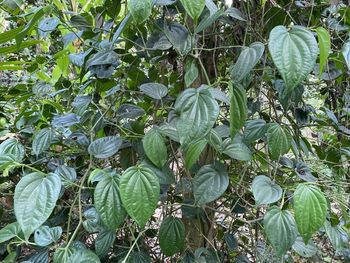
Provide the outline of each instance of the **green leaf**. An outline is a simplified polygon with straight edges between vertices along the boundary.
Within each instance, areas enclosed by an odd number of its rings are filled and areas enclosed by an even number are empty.
[[[15,36],[17,47],[21,47],[20,46],[25,36],[30,35],[35,26],[38,22],[45,14],[45,13],[50,11],[51,7],[52,6],[48,5],[43,8],[41,7],[37,9],[37,10],[31,19],[21,31]]]
[[[154,127],[148,131],[145,135],[143,139],[143,147],[146,154],[153,164],[160,168],[162,168],[167,161],[168,158],[167,149],[163,135],[162,135],[157,127]]]
[[[0,154],[0,169],[1,171],[5,170],[10,166],[14,165],[14,164],[16,161],[16,157],[14,155],[10,154]]]
[[[189,59],[186,61],[185,70],[185,74],[184,78],[186,87],[188,87],[197,79],[199,72],[196,63],[194,59]]]
[[[206,18],[202,20],[196,28],[194,32],[196,34],[197,34],[209,27],[214,23],[221,17],[224,15],[224,11],[223,10],[219,10],[212,14]]]
[[[57,243],[62,234],[62,229],[60,226],[51,228],[47,226],[42,226],[35,230],[34,236],[34,240],[37,245],[40,246],[44,247],[49,245],[53,243]]]
[[[179,134],[181,144],[185,145],[195,140],[199,140],[205,137],[209,132],[215,123],[217,118],[219,114],[219,106],[215,99],[212,97],[210,92],[203,86],[196,89],[192,88],[186,89],[177,99],[175,105],[175,110],[180,116],[176,123],[176,127]]]
[[[159,183],[162,184],[167,185],[176,183],[175,178],[173,171],[166,165],[164,167],[160,168],[158,168],[146,162],[141,163],[146,167],[152,170],[157,176],[159,180]]]
[[[292,91],[300,82],[307,78],[308,74],[313,70],[319,51],[316,39],[311,32],[300,26],[294,26],[289,30],[283,26],[277,26],[270,31],[269,44],[269,50],[273,60],[278,70],[285,82],[288,93]]]
[[[265,204],[269,204],[277,202],[282,196],[282,188],[278,185],[274,183],[271,179],[263,175],[260,175],[255,177],[252,184],[252,191],[257,205]]]
[[[282,155],[288,152],[291,146],[291,143],[292,137],[287,129],[283,127],[277,123],[271,123],[269,124],[268,125],[267,135],[268,143],[268,147],[271,158],[276,160]]]
[[[101,258],[105,257],[108,253],[109,250],[112,246],[115,240],[116,236],[115,231],[102,230],[98,235],[95,241],[95,248],[97,255]]]
[[[29,236],[48,219],[56,205],[61,188],[61,181],[58,175],[51,173],[47,175],[35,172],[27,175],[22,178],[16,186],[14,198],[14,210],[17,221],[20,225],[26,239],[28,241]]]
[[[41,20],[38,25],[38,32],[41,37],[47,37],[51,32],[55,30],[59,23],[59,21],[57,18],[49,17],[48,17]]]
[[[77,175],[75,169],[71,167],[69,167],[65,165],[61,165],[56,168],[55,173],[60,176],[62,183],[62,184],[64,187],[68,187],[72,185],[77,179]]]
[[[263,54],[265,49],[264,45],[260,42],[254,42],[248,47],[244,47],[238,58],[238,59],[231,69],[230,68],[231,72],[232,79],[236,82],[241,82],[251,71],[256,65],[260,59]]]
[[[223,142],[222,149],[222,153],[225,154],[231,158],[234,159],[242,161],[248,161],[252,159],[252,154],[249,148],[241,141],[236,139],[232,140],[228,138]]]
[[[152,0],[141,0],[143,1],[137,0],[128,0],[128,8],[132,16],[136,23],[136,24],[140,24],[144,22],[148,19],[151,14],[152,8]]]
[[[32,146],[33,153],[37,156],[43,152],[49,149],[54,137],[54,133],[51,129],[45,128],[43,129],[42,129],[37,133],[35,134],[33,139]]]
[[[123,174],[120,181],[120,188],[121,198],[124,206],[128,214],[142,227],[144,227],[146,223],[152,215],[157,205],[159,199],[160,191],[160,187],[158,178],[156,174],[151,170],[141,165],[128,168]]]
[[[347,232],[342,227],[338,225],[333,227],[329,221],[326,221],[324,227],[325,225],[325,228],[327,235],[331,242],[333,247],[336,251],[341,251],[348,247],[348,244],[349,240]]]
[[[245,17],[239,9],[232,7],[230,8],[228,8],[225,12],[227,15],[235,19],[242,21],[246,21],[246,18]]]
[[[207,144],[207,142],[205,139],[190,143],[186,149],[185,154],[185,168],[188,170],[197,162],[200,156]]]
[[[276,252],[277,256],[281,257],[291,248],[295,241],[298,233],[296,227],[295,221],[291,213],[286,210],[282,210],[275,206],[268,210],[264,217],[263,223],[264,225],[264,230],[266,234],[269,241]]]
[[[64,244],[64,246],[57,249],[56,250],[53,256],[53,263],[70,263],[69,258],[73,253],[76,250],[72,247],[68,247],[68,249]]]
[[[0,154],[3,155],[9,154],[15,157],[15,159],[17,162],[21,162],[23,159],[25,154],[25,150],[23,145],[22,145],[20,141],[15,138],[11,138],[4,141],[0,144]]]
[[[180,0],[186,11],[193,19],[193,20],[197,21],[203,11],[203,10],[205,6],[205,0]]]
[[[316,186],[308,184],[299,184],[293,196],[294,202],[295,217],[298,229],[300,234],[303,238],[304,242],[307,243],[310,239],[313,234],[323,225],[326,219],[327,209],[327,203],[326,199],[324,195]]]
[[[0,244],[13,238],[17,236],[21,233],[21,229],[19,224],[18,222],[14,222],[14,223],[9,224],[5,226],[5,227],[0,230]]]
[[[158,100],[160,100],[168,94],[168,89],[165,85],[157,83],[145,83],[147,84],[142,84],[140,87],[140,89],[143,93],[152,98]]]
[[[183,223],[180,219],[170,216],[169,215],[162,223],[159,230],[159,241],[160,247],[165,255],[167,256],[171,256],[181,251],[184,246],[185,240],[185,227]]]
[[[302,237],[300,236],[298,236],[295,242],[292,247],[294,251],[298,254],[303,257],[309,258],[315,255],[316,254],[318,249],[317,248],[313,241],[311,239],[306,245],[304,242]]]
[[[20,27],[18,27],[14,29],[6,31],[0,34],[0,44],[6,43],[12,40],[16,37],[18,33],[22,31],[24,27],[22,26]]]
[[[103,178],[96,186],[94,193],[94,203],[96,209],[100,215],[103,222],[108,228],[112,230],[116,230],[119,225],[125,220],[126,213],[121,201],[119,185],[119,176],[112,176],[108,174],[103,177]]]
[[[88,249],[82,249],[80,250],[74,250],[73,254],[69,257],[68,262],[81,263],[100,263],[100,260],[97,255],[90,250]]]
[[[342,54],[346,63],[346,64],[348,68],[349,71],[350,69],[350,40],[349,40],[345,42],[342,48]],[[1,55],[1,51],[0,53]]]
[[[42,43],[42,41],[40,40],[29,40],[27,41],[23,41],[19,46],[15,45],[6,46],[4,47],[0,47],[0,55],[2,55],[16,52],[28,47],[36,45]]]
[[[174,22],[172,23],[166,24],[164,27],[164,32],[166,36],[171,43],[174,47],[180,54],[185,55],[191,50],[192,46],[192,38],[187,29],[184,25]]]
[[[261,138],[266,134],[267,130],[267,128],[265,120],[259,119],[255,119],[257,120],[248,120],[245,125],[244,134],[244,141],[248,142],[252,142],[257,140]]]
[[[89,154],[93,155],[96,158],[103,159],[108,158],[114,155],[118,152],[120,147],[122,143],[122,139],[119,137],[112,136],[108,136],[106,137],[100,138],[94,141],[89,145],[88,150]]]
[[[238,86],[232,86],[230,83],[229,87],[230,93],[230,128],[231,138],[234,138],[235,134],[242,128],[248,116],[248,112],[247,101],[246,91],[242,88]]]
[[[322,27],[318,27],[316,30],[318,37],[318,43],[320,51],[319,68],[319,76],[321,76],[323,72],[324,68],[324,67],[327,63],[328,58],[331,50],[331,41],[329,33],[326,29]]]
[[[193,180],[193,191],[196,202],[199,206],[213,201],[220,197],[226,190],[229,184],[229,177],[226,168],[223,164],[217,162],[215,165],[206,165],[200,168]]]

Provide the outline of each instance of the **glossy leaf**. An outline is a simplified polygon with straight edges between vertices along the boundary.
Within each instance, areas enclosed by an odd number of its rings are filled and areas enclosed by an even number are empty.
[[[64,187],[68,187],[77,180],[77,174],[75,169],[71,167],[69,167],[65,165],[59,165],[55,171],[56,174],[60,176],[62,183],[62,184]]]
[[[247,101],[246,91],[242,88],[238,86],[234,86],[230,85],[230,130],[231,138],[233,138],[236,133],[242,128],[248,116],[248,112]]]
[[[168,94],[168,89],[165,85],[157,83],[148,83],[140,85],[140,89],[141,91],[148,96],[154,99],[160,100]]]
[[[102,230],[97,236],[95,240],[95,247],[97,255],[101,258],[106,256],[108,253],[108,252],[112,246],[116,238],[116,236],[115,231]]]
[[[204,87],[200,87],[196,89],[191,88],[184,91],[177,99],[175,105],[175,110],[179,113],[180,117],[177,121],[176,125],[179,135],[181,144],[187,144],[195,139],[195,140],[199,140],[205,137],[213,126],[219,114],[219,106],[215,99],[212,97],[210,92]]]
[[[283,154],[287,153],[289,150],[291,146],[291,142],[292,138],[288,130],[277,123],[270,123],[268,126],[267,135],[269,152],[272,158],[273,159],[277,159]]]
[[[264,52],[265,48],[263,44],[259,42],[254,42],[248,47],[244,47],[238,58],[236,62],[231,69],[231,71],[232,79],[236,82],[241,82],[251,71],[256,65],[262,56]]]
[[[58,199],[61,188],[61,181],[58,175],[52,173],[47,175],[36,173],[32,173],[23,177],[17,185],[16,184],[14,199],[14,210],[16,218],[21,227],[26,239],[28,239],[31,234],[46,221],[51,214],[55,206]]]
[[[3,155],[10,154],[16,158],[14,159],[18,162],[20,162],[23,160],[25,152],[24,146],[22,145],[20,141],[15,138],[11,138],[4,141],[0,144],[0,154]]]
[[[252,185],[252,191],[257,205],[265,204],[269,204],[277,202],[282,196],[282,188],[271,180],[271,179],[263,175],[259,175],[254,178]]]
[[[119,137],[112,136],[108,136],[108,137],[99,138],[91,143],[88,148],[88,152],[96,158],[102,159],[111,157],[117,153],[122,143],[122,139]]]
[[[188,171],[198,160],[200,156],[207,144],[207,142],[205,139],[190,143],[187,148],[185,152],[185,166]]]
[[[323,225],[326,219],[327,209],[327,203],[326,199],[324,195],[317,187],[313,185],[303,184],[299,184],[293,196],[294,202],[295,217],[299,233],[303,238],[304,242],[307,243],[310,239],[313,234]]]
[[[180,252],[184,246],[185,240],[185,227],[183,223],[180,219],[170,216],[169,215],[162,223],[159,230],[159,241],[160,247],[165,255],[170,256],[174,255],[176,253]]]
[[[203,10],[205,6],[205,0],[180,0],[186,11],[196,22],[203,11]]]
[[[21,233],[21,229],[19,224],[17,223],[19,222],[15,222],[10,224],[9,224],[4,227],[1,229],[0,230],[0,244],[13,238],[17,236]]]
[[[197,78],[199,74],[199,72],[196,63],[194,59],[188,59],[185,66],[185,74],[184,78],[186,87],[189,87]]]
[[[265,121],[261,119],[257,119],[255,120],[250,120],[246,122],[244,132],[244,141],[251,142],[252,142],[261,138],[266,134],[267,130],[266,121]]]
[[[163,135],[162,135],[157,127],[154,127],[148,131],[145,135],[143,141],[143,147],[146,154],[153,164],[160,168],[162,168],[167,161],[168,158],[167,149]]]
[[[141,0],[143,1],[135,0],[128,0],[128,8],[136,24],[140,24],[147,20],[151,14],[152,8],[152,0]]]
[[[111,176],[110,174],[106,174],[103,178],[96,186],[94,193],[94,203],[96,209],[100,215],[103,222],[110,230],[116,230],[119,225],[123,222],[126,215],[126,213],[121,201],[119,185],[119,176]]]
[[[283,26],[277,26],[270,32],[269,41],[269,50],[273,60],[286,85],[288,93],[292,91],[300,82],[306,79],[309,73],[313,70],[319,51],[316,39],[311,32],[304,28],[299,26],[294,26],[289,30]]]
[[[156,174],[151,170],[141,165],[128,168],[123,174],[120,181],[120,192],[122,201],[125,208],[128,214],[142,227],[144,227],[156,208],[160,193],[160,187],[158,178]]]
[[[225,12],[227,15],[235,19],[242,21],[246,21],[246,18],[245,17],[239,9],[232,7],[230,8],[228,8]]]
[[[298,253],[300,256],[304,257],[309,258],[313,256],[317,253],[318,249],[312,240],[308,240],[310,241],[306,244],[304,242],[302,237],[300,236],[298,236],[295,242],[292,247],[294,251]]]
[[[326,233],[332,244],[333,248],[337,251],[341,251],[348,247],[349,239],[348,234],[345,229],[341,226],[338,225],[333,227],[329,221],[326,221],[324,226],[325,226]]]
[[[231,158],[234,159],[242,161],[248,161],[252,159],[252,154],[249,148],[242,141],[236,140],[232,140],[229,138],[223,142],[222,149],[222,153],[225,154]]]
[[[274,206],[266,212],[263,222],[264,226],[264,230],[267,236],[269,241],[276,252],[277,256],[282,256],[291,248],[295,241],[298,233],[296,227],[295,221],[291,213],[286,210],[282,210],[278,207]]]
[[[38,155],[47,150],[48,150],[52,142],[54,137],[54,133],[51,129],[45,128],[46,129],[41,129],[39,132],[35,134],[33,139],[32,146],[33,153],[38,156]]]
[[[40,246],[44,247],[49,245],[53,243],[57,243],[62,234],[62,228],[58,226],[59,227],[53,227],[51,228],[47,226],[40,226],[34,233],[34,240],[37,245]]]
[[[200,168],[196,174],[193,180],[193,191],[196,203],[199,205],[202,205],[213,201],[220,197],[226,190],[229,184],[229,178],[228,174],[224,165],[220,163],[216,163],[215,165],[206,165]]]
[[[320,76],[323,72],[324,68],[327,63],[328,58],[331,50],[331,41],[329,33],[326,29],[322,27],[318,27],[316,30],[318,38],[318,43],[320,51],[319,66],[320,64],[319,68]]]

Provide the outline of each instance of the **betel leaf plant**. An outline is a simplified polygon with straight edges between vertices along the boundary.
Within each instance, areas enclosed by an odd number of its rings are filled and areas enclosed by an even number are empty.
[[[51,262],[55,263],[100,262],[334,262],[349,261],[350,108],[349,72],[350,66],[350,10],[342,1],[303,1],[125,0],[72,1],[68,0],[42,1],[5,0],[0,3],[0,262]]]

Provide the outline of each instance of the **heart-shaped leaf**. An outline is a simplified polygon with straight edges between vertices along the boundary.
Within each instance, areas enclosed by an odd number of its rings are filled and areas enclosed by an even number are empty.
[[[155,165],[160,168],[162,168],[167,161],[168,158],[167,149],[163,135],[162,135],[157,127],[154,127],[148,131],[145,135],[143,141],[143,147],[145,152],[147,156],[152,162]]]
[[[324,195],[316,186],[308,184],[299,184],[293,196],[294,202],[295,217],[298,229],[300,234],[303,238],[304,242],[307,243],[310,239],[313,234],[323,225],[326,219],[327,209],[327,203],[326,199]]]
[[[299,26],[294,26],[289,30],[283,26],[275,26],[270,33],[268,46],[273,60],[278,70],[285,82],[288,92],[290,92],[302,81],[307,78],[308,74],[313,70],[319,51],[316,39],[311,32],[304,28]]]
[[[123,222],[126,215],[126,213],[121,201],[119,185],[119,176],[113,176],[107,173],[103,178],[96,186],[94,193],[94,203],[96,209],[100,215],[101,219],[106,226],[111,230],[116,230],[119,225]]]
[[[15,222],[10,224],[9,224],[5,226],[5,227],[0,230],[0,244],[11,239],[15,237],[21,233],[21,229],[19,224],[17,223],[19,222]]]
[[[28,239],[30,235],[48,219],[56,205],[61,188],[61,181],[58,175],[51,173],[47,175],[35,172],[27,175],[22,178],[16,186],[14,198],[14,209],[17,220],[20,225],[26,239]]]
[[[303,257],[309,258],[313,256],[317,253],[318,249],[312,240],[308,240],[310,241],[306,244],[304,242],[302,237],[300,236],[298,236],[295,242],[292,247],[294,251]]]
[[[259,175],[254,178],[252,185],[252,191],[257,205],[265,204],[269,204],[277,202],[282,196],[282,192],[283,192],[281,187],[273,182],[269,177],[263,175]]]
[[[115,240],[116,236],[115,231],[103,230],[97,236],[95,242],[95,247],[97,255],[101,258],[105,257],[108,253],[109,250],[112,246]]]
[[[91,143],[88,148],[88,152],[96,158],[102,159],[111,157],[112,156],[118,152],[120,147],[122,143],[122,139],[119,137],[112,136],[108,136],[108,137],[99,138]]]
[[[160,191],[160,187],[158,178],[156,174],[151,170],[142,165],[129,167],[123,174],[120,181],[120,192],[122,201],[125,208],[128,214],[142,227],[144,227],[146,223],[152,215],[157,205],[159,199]]]
[[[180,0],[186,11],[196,22],[203,11],[203,10],[205,6],[205,0]]]
[[[52,142],[54,137],[54,132],[50,129],[46,128],[39,131],[39,132],[34,135],[32,146],[33,153],[38,156],[38,155],[47,150],[50,146]]]
[[[101,262],[97,255],[95,253],[88,249],[78,249],[80,250],[75,249],[72,255],[70,256],[68,261],[66,262],[83,263],[99,263]]]
[[[292,137],[287,129],[283,127],[277,123],[270,123],[268,126],[267,135],[269,152],[272,158],[273,159],[277,159],[283,154],[287,153],[291,147],[291,143]]]
[[[150,97],[157,100],[160,100],[168,94],[168,89],[165,85],[157,83],[145,83],[140,86],[140,90],[145,94]]]
[[[226,168],[223,164],[219,163],[214,164],[216,165],[206,165],[200,168],[193,180],[193,191],[196,202],[199,206],[213,201],[220,197],[226,190],[229,184],[229,177],[227,173]]]
[[[141,0],[143,1],[137,0],[128,0],[128,8],[136,24],[140,24],[147,20],[151,14],[152,8],[152,0]]]
[[[47,226],[42,226],[35,230],[34,237],[35,243],[39,246],[45,247],[46,246],[50,245],[50,244],[58,241],[62,234],[62,228],[58,226],[59,227],[53,227],[51,228]]]
[[[185,166],[188,171],[198,160],[206,145],[207,145],[207,141],[204,139],[202,140],[196,141],[189,144],[185,151]]]
[[[231,73],[232,79],[236,82],[241,82],[250,72],[256,65],[260,59],[263,54],[265,49],[264,45],[260,42],[254,42],[248,47],[244,47],[238,58],[237,62],[235,63],[231,69]]]
[[[195,140],[199,140],[205,137],[213,126],[219,114],[219,106],[218,104],[206,87],[202,86],[196,89],[193,88],[187,89],[177,98],[175,105],[175,111],[179,114],[180,118],[176,121],[176,127],[179,134],[181,144],[185,145]]]
[[[223,153],[230,157],[230,158],[242,161],[247,161],[251,160],[252,156],[252,154],[250,150],[247,145],[246,145],[241,141],[236,139],[232,140],[229,138],[223,142],[222,150],[222,154]]]
[[[161,248],[165,255],[170,256],[174,255],[176,253],[181,251],[184,246],[185,240],[185,227],[183,223],[180,219],[170,216],[169,215],[162,223],[159,230],[159,243]]]
[[[282,210],[275,206],[268,210],[264,217],[264,230],[272,246],[276,252],[277,256],[282,256],[291,248],[295,241],[298,233],[296,227],[295,221],[291,213],[286,210]]]

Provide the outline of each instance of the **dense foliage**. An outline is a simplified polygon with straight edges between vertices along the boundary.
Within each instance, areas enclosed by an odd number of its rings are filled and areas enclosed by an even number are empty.
[[[252,1],[176,0],[58,0],[48,1],[2,0],[0,6],[0,123],[1,127],[0,162],[0,203],[1,207],[0,254],[1,262],[75,262],[297,262],[301,260],[317,262],[350,261],[349,239],[350,131],[350,94],[348,74],[350,67],[350,8],[340,1],[285,1],[261,0]]]

